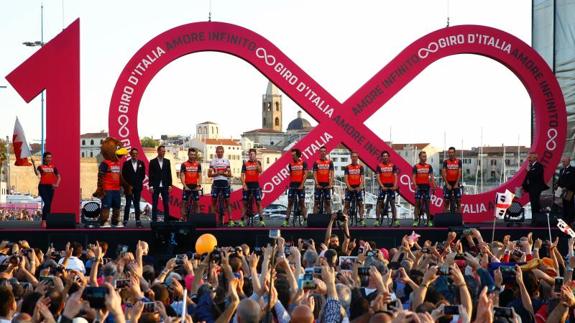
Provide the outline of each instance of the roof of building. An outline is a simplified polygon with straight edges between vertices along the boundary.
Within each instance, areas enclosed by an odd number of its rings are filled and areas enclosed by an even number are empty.
[[[233,139],[217,139],[205,138],[200,140],[202,142],[209,145],[214,145],[233,146],[241,146],[241,144],[237,141]]]
[[[400,144],[392,144],[392,148],[395,150],[402,150],[406,149],[407,146],[414,147],[419,150],[423,149],[431,144],[429,143],[402,143]]]
[[[268,81],[268,83],[266,91],[266,95],[281,95],[281,94],[278,88],[270,81]]]
[[[206,122],[199,123],[199,125],[210,124],[217,124],[217,123],[210,121],[204,121]]]
[[[287,129],[288,131],[293,130],[301,130],[308,129],[312,128],[312,127],[309,121],[302,117],[302,112],[298,110],[297,117],[289,123]]]
[[[268,133],[279,134],[284,132],[277,130],[276,130],[269,128],[258,128],[260,129],[256,129],[244,132],[244,134],[259,133]]]
[[[80,138],[106,138],[108,137],[108,133],[106,132],[99,132],[95,133],[87,133],[81,134]]]

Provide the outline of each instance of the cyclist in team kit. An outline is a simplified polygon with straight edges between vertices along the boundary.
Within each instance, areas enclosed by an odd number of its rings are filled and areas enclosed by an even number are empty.
[[[359,159],[357,152],[351,152],[351,164],[344,167],[344,181],[346,185],[345,200],[343,213],[349,217],[350,201],[355,197],[357,203],[356,207],[359,207],[359,226],[366,226],[364,218],[363,193],[364,177],[364,167],[358,163]]]
[[[376,171],[377,175],[377,179],[380,189],[378,197],[378,206],[376,210],[379,223],[377,221],[375,225],[383,225],[383,213],[387,199],[389,202],[389,207],[392,213],[392,226],[399,227],[400,223],[397,219],[397,212],[395,202],[395,198],[398,187],[398,169],[394,164],[390,162],[390,156],[388,151],[383,151],[381,154],[381,161],[378,165]]]
[[[305,204],[305,188],[304,186],[307,175],[307,163],[301,159],[302,153],[298,148],[291,149],[292,161],[289,162],[288,167],[290,175],[290,185],[288,191],[288,203],[286,215],[286,219],[281,226],[285,227],[289,226],[289,221],[293,204],[296,196],[296,194],[299,200],[299,209],[304,219],[304,222],[307,221],[307,214]]]
[[[216,206],[219,194],[222,194],[224,201],[224,207],[227,211],[229,216],[229,226],[234,226],[235,224],[231,218],[230,189],[230,184],[229,179],[232,175],[229,160],[223,157],[224,155],[224,150],[223,146],[216,146],[216,158],[210,161],[208,173],[208,177],[213,178],[211,193],[212,201],[212,212],[216,214]],[[223,215],[220,213],[221,219],[220,225],[223,225]]]
[[[443,189],[444,193],[444,209],[446,213],[450,211],[453,208],[456,214],[460,211],[460,207],[461,195],[462,195],[460,181],[462,174],[462,161],[456,158],[456,151],[454,147],[450,147],[448,150],[448,159],[444,161],[441,174],[445,184]],[[452,196],[455,200],[455,206],[451,205]]]
[[[420,211],[424,205],[427,212],[427,226],[433,226],[433,217],[430,210],[430,203],[431,189],[435,189],[435,183],[433,177],[433,170],[431,165],[426,163],[427,157],[425,151],[419,151],[419,162],[413,166],[413,171],[412,180],[415,185],[415,194],[416,202],[413,226],[418,226],[420,219]]]
[[[320,147],[320,158],[314,162],[313,168],[313,172],[315,184],[314,199],[314,214],[317,214],[319,210],[319,203],[323,195],[324,198],[324,207],[323,209],[325,214],[331,214],[331,188],[333,187],[334,177],[334,166],[332,161],[327,158],[327,151],[326,147]]]
[[[193,214],[197,214],[199,207],[199,199],[200,195],[199,193],[202,173],[201,166],[197,159],[197,150],[194,148],[188,148],[188,160],[181,164],[180,173],[180,179],[183,186],[183,191],[181,211],[182,220],[190,220],[188,217],[189,203],[192,203]]]
[[[263,227],[265,224],[263,217],[261,205],[261,190],[259,184],[259,177],[262,172],[262,167],[260,161],[257,160],[256,149],[249,149],[249,159],[243,162],[241,173],[242,186],[243,192],[243,204],[242,221],[238,222],[238,226],[243,227],[248,219],[248,212],[250,212],[252,207],[250,199],[250,194],[253,194],[253,197],[257,205],[257,212],[259,215],[259,225]]]

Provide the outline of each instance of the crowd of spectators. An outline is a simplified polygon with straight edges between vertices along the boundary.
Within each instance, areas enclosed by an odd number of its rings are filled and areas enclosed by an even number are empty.
[[[27,241],[1,241],[0,246],[0,323],[13,322],[79,323],[84,322],[254,322],[533,322],[565,322],[572,317],[575,306],[572,276],[575,260],[573,253],[574,239],[566,240],[567,254],[561,254],[558,247],[559,239],[548,241],[533,238],[531,234],[513,240],[508,234],[502,241],[487,241],[477,229],[448,233],[443,241],[424,240],[415,232],[402,238],[400,245],[386,246],[350,237],[346,217],[342,222],[343,235],[332,234],[332,227],[338,216],[333,216],[323,241],[308,239],[289,241],[279,237],[270,245],[259,247],[246,245],[228,246],[224,240],[209,254],[196,254],[193,249],[184,254],[174,255],[164,262],[157,261],[161,255],[150,255],[148,242],[140,241],[134,246],[109,247],[105,241],[96,241],[86,246],[76,242],[69,242],[63,250],[56,250],[51,246],[30,246]]]

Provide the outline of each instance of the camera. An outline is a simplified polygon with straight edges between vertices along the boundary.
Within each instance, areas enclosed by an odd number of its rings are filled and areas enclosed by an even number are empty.
[[[108,293],[107,287],[86,287],[83,293],[82,298],[88,301],[91,307],[95,309],[105,309],[105,298]]]
[[[361,283],[361,287],[367,287],[369,284],[369,267],[359,267],[358,270],[358,275],[360,278]]]
[[[153,302],[144,302],[143,305],[143,312],[146,313],[151,313],[156,312],[156,304]]]
[[[41,282],[46,285],[53,285],[53,280],[54,276],[40,276],[39,278],[40,282]]]
[[[313,268],[306,268],[303,276],[302,287],[305,290],[311,290],[316,288],[317,287],[314,280],[314,273],[315,269]]]
[[[516,274],[515,269],[513,266],[500,266],[499,268],[501,272],[504,284],[505,282],[506,284],[515,282],[516,278]]]
[[[445,276],[449,276],[451,272],[451,269],[447,266],[441,266],[439,269],[439,274]]]
[[[564,279],[563,277],[555,277],[554,285],[553,290],[554,293],[561,293],[561,289],[563,285]]]
[[[498,318],[511,319],[513,318],[513,311],[511,307],[494,307],[493,310],[494,314],[494,318]]]
[[[429,248],[425,247],[424,246],[421,250],[422,253],[426,254],[430,253],[430,252]]]
[[[17,266],[21,261],[21,260],[20,256],[12,255],[14,256],[10,256],[9,261],[10,264],[14,266]]]
[[[270,229],[269,232],[269,238],[272,239],[277,239],[281,237],[281,233],[279,229]]]
[[[445,305],[443,309],[443,314],[446,315],[459,315],[459,307],[457,306],[449,306]]]
[[[119,279],[115,281],[115,288],[121,289],[122,288],[129,286],[130,282],[130,280],[126,279]]]
[[[175,262],[177,266],[182,266],[184,263],[185,258],[186,260],[187,255],[185,254],[177,254],[175,258]]]

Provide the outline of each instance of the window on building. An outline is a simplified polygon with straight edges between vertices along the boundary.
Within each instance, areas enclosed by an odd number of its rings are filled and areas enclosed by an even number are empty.
[[[100,142],[101,145],[103,143],[103,139],[101,139]]]
[[[91,150],[90,155],[90,157],[93,157],[93,152]]]
[[[505,165],[508,166],[510,166],[511,162],[509,159],[506,159],[505,161]]]
[[[270,162],[270,160],[268,156],[266,159],[266,163],[269,164]]]
[[[276,117],[274,122],[275,124],[275,126],[279,126],[279,119],[280,118]]]
[[[94,145],[94,140],[92,140],[94,139],[90,140],[90,145]]]
[[[490,165],[494,166],[497,165],[497,160],[490,160]]]
[[[85,145],[86,144],[84,139],[83,141],[82,139],[82,145]]]
[[[82,159],[83,158],[85,157],[85,153],[83,151],[81,154]]]
[[[495,178],[496,174],[496,172],[495,171],[491,171],[491,177],[494,178]]]
[[[466,169],[466,174],[469,175],[470,175],[470,169]]]
[[[277,111],[279,112],[279,102],[275,102],[276,110]]]

